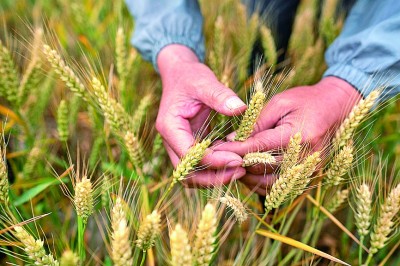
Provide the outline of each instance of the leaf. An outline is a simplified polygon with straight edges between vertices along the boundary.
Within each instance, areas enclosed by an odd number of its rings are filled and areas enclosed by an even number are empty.
[[[48,178],[43,180],[40,184],[26,191],[20,196],[16,198],[13,202],[15,207],[16,207],[30,200],[46,189],[50,186],[54,185],[58,185],[61,183],[60,180],[52,178]],[[66,178],[62,180],[63,183],[68,182],[69,178]]]
[[[273,239],[292,246],[314,254],[325,258],[338,263],[345,265],[351,265],[334,257],[326,253],[312,247],[303,243],[288,237],[275,233],[260,229],[256,231],[256,233]]]

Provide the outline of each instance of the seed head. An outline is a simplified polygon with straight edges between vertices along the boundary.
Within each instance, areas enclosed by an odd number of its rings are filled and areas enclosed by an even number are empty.
[[[160,232],[160,226],[161,217],[157,210],[154,210],[151,214],[147,215],[142,223],[139,228],[138,234],[138,238],[136,242],[137,247],[145,251],[151,248],[154,244],[156,239]]]
[[[93,190],[91,181],[85,175],[82,179],[76,182],[75,187],[74,203],[76,210],[78,216],[82,218],[84,223],[86,224],[88,217],[93,213],[94,201]]]
[[[372,194],[369,186],[365,183],[363,183],[357,188],[356,195],[356,208],[355,217],[357,229],[360,236],[365,236],[369,233],[369,229],[371,221],[372,196]]]
[[[346,144],[348,145],[344,146],[334,158],[330,165],[330,166],[326,172],[326,178],[329,185],[335,185],[335,186],[339,185],[342,180],[343,180],[343,176],[349,171],[352,165],[354,156],[353,153],[354,149],[352,144]]]
[[[299,157],[301,149],[301,143],[302,137],[300,131],[293,136],[291,137],[286,150],[283,156],[283,160],[282,160],[280,173],[282,174],[283,173],[297,164]]]
[[[57,126],[59,137],[60,140],[64,142],[68,140],[69,132],[68,126],[68,121],[69,115],[68,108],[67,104],[65,100],[62,100],[59,105],[57,112]]]
[[[0,205],[2,204],[7,205],[9,201],[9,185],[7,169],[5,160],[5,156],[3,150],[3,148],[0,148],[0,157],[1,155],[0,162]]]
[[[390,233],[393,229],[394,224],[395,224],[393,220],[399,211],[400,207],[400,184],[398,184],[389,194],[384,201],[384,202],[380,209],[379,216],[373,230],[371,234],[371,242],[370,253],[375,254],[379,249],[383,248],[389,237],[388,237]]]
[[[125,142],[125,145],[132,163],[135,167],[141,168],[143,164],[143,153],[142,148],[139,141],[135,135],[130,131],[127,131],[124,138]]]
[[[246,154],[243,158],[243,167],[251,166],[252,165],[261,163],[264,164],[272,164],[276,162],[276,160],[274,156],[273,156],[268,152],[253,152],[255,153],[250,153]]]
[[[235,141],[245,141],[252,133],[256,122],[265,104],[266,96],[262,88],[262,82],[256,80],[254,93],[252,97],[248,107],[244,115],[237,131],[236,132]]]
[[[74,266],[79,265],[79,258],[77,254],[70,250],[65,250],[67,251],[64,251],[60,260],[60,266]]]
[[[194,260],[197,265],[202,266],[209,265],[212,258],[213,252],[215,248],[217,224],[216,212],[215,208],[212,204],[208,203],[203,210],[201,219],[198,225],[196,232],[196,237],[194,245]]]
[[[51,254],[47,255],[43,246],[43,241],[39,239],[37,240],[24,229],[19,226],[14,226],[14,235],[22,244],[24,250],[29,257],[29,259],[33,261],[34,265],[45,266],[58,266],[59,264],[57,260],[55,260]]]
[[[340,190],[336,192],[334,196],[331,198],[326,207],[326,208],[330,213],[334,213],[343,203],[347,198],[349,193],[349,190],[347,189],[343,189],[345,190]]]
[[[171,256],[171,265],[174,266],[191,266],[192,264],[192,258],[191,249],[186,231],[184,230],[180,224],[177,224],[175,228],[172,232],[170,236]]]
[[[245,221],[247,220],[248,216],[246,209],[240,200],[236,198],[232,197],[228,195],[223,196],[225,197],[220,197],[219,200],[222,204],[224,204],[230,208],[233,212],[234,215],[236,219],[240,224]]]

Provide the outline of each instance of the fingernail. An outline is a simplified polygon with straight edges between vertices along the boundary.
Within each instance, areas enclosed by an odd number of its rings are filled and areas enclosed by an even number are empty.
[[[233,97],[228,98],[225,103],[228,109],[233,110],[237,109],[241,107],[245,106],[245,105],[241,99],[235,96],[231,96]]]
[[[231,160],[228,164],[227,162],[227,167],[237,167],[242,165],[242,161],[236,160],[232,161]]]

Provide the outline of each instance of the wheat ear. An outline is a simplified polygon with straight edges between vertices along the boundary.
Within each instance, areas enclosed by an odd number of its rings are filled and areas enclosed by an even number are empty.
[[[284,173],[280,175],[273,185],[270,191],[266,196],[264,205],[265,205],[266,214],[273,209],[278,207],[284,203],[284,202],[290,195],[295,188],[296,184],[297,184],[304,167],[304,165],[296,165],[288,170]]]
[[[337,131],[335,136],[333,140],[333,145],[336,149],[341,147],[345,145],[351,139],[353,134],[356,129],[366,116],[378,98],[380,94],[381,90],[378,89],[371,92],[365,99],[361,99],[357,105],[355,105],[348,116],[341,125]]]
[[[194,261],[196,265],[203,266],[209,265],[212,258],[213,252],[215,248],[216,237],[217,225],[216,210],[213,204],[208,203],[205,207],[202,213],[201,219],[198,225],[195,236],[196,236],[193,253],[194,255]]]
[[[235,141],[245,141],[252,133],[256,122],[265,104],[266,96],[263,90],[262,82],[258,80],[255,84],[254,88],[254,92],[248,107],[242,119],[238,129],[236,132]]]
[[[243,204],[240,200],[234,197],[228,196],[230,195],[225,195],[224,197],[220,197],[219,200],[222,204],[224,204],[230,208],[232,210],[234,215],[236,219],[240,224],[247,220],[248,216],[246,209]]]
[[[261,163],[264,164],[271,164],[276,163],[276,160],[274,156],[273,156],[268,152],[253,152],[255,153],[250,153],[246,154],[243,158],[243,167],[251,166],[252,165]]]
[[[301,195],[304,191],[311,180],[312,175],[316,170],[318,164],[321,160],[320,156],[320,152],[315,152],[307,157],[302,164],[303,166],[302,170],[299,175],[300,176],[297,182],[296,186],[295,191],[297,195]]]
[[[283,173],[297,164],[301,150],[301,143],[302,137],[300,132],[298,132],[290,138],[287,148],[283,156],[283,158],[280,169],[280,173],[283,174]]]
[[[85,175],[82,179],[77,181],[74,188],[75,192],[74,197],[74,203],[76,210],[78,216],[82,218],[84,224],[88,223],[87,222],[88,217],[93,213],[94,204],[94,200],[93,189],[91,181]]]
[[[326,172],[326,179],[328,184],[338,186],[343,179],[343,176],[348,172],[352,165],[353,161],[354,155],[353,156],[354,149],[352,144],[347,144],[347,145],[343,147],[333,159],[327,171]]]
[[[16,104],[18,100],[18,83],[19,79],[17,69],[14,62],[10,52],[3,44],[0,40],[0,96],[4,96],[11,104]]]
[[[4,147],[0,147],[0,157],[1,155],[0,162],[0,204],[8,205],[9,199],[9,184],[7,168],[6,164],[5,149]]]
[[[327,202],[326,208],[330,213],[334,213],[344,202],[348,197],[349,193],[349,190],[347,189],[343,189],[345,190],[340,190],[335,193],[328,203]]]
[[[34,265],[45,266],[58,266],[59,264],[57,260],[55,260],[51,254],[47,255],[43,245],[44,244],[42,240],[38,239],[37,240],[22,227],[20,226],[15,226],[13,234],[22,244],[24,250],[29,257],[29,259],[33,261]]]
[[[356,210],[355,217],[357,229],[360,236],[365,236],[369,233],[369,229],[371,221],[372,215],[371,217],[372,201],[372,193],[369,186],[365,183],[362,183],[358,188],[357,186],[356,195]]]
[[[91,83],[93,91],[95,98],[103,112],[103,114],[107,121],[110,125],[114,133],[119,134],[122,132],[126,132],[130,129],[130,124],[128,115],[124,112],[123,107],[107,94],[105,88],[97,78],[93,76]]]
[[[123,208],[123,203],[121,198],[117,197],[116,201],[111,211],[111,225],[112,229],[111,238],[111,257],[113,261],[115,266],[124,266],[133,265],[132,249],[131,245],[130,236],[130,231],[127,220],[125,212]]]
[[[262,25],[260,29],[260,35],[265,57],[269,66],[273,66],[277,61],[277,55],[275,42],[271,31],[267,26],[263,25]]]
[[[142,98],[140,102],[138,107],[135,112],[132,119],[132,128],[137,132],[138,132],[143,121],[146,116],[148,108],[151,106],[152,102],[152,98],[153,98],[151,94],[148,94]]]
[[[399,211],[400,207],[400,183],[395,188],[391,190],[391,191],[384,201],[380,209],[379,215],[377,221],[371,234],[371,240],[370,255],[375,254],[379,249],[383,248],[386,242],[390,238],[388,237],[393,228],[395,223],[393,220],[396,216]]]
[[[161,219],[161,216],[156,209],[151,214],[147,215],[140,225],[137,235],[138,235],[136,242],[136,246],[144,251],[146,251],[151,248],[154,244],[157,237],[160,233],[160,229],[161,225],[160,223]]]
[[[191,247],[189,243],[187,232],[184,230],[180,224],[176,224],[175,228],[171,233],[170,237],[171,255],[171,265],[174,266],[191,266],[192,264],[192,258]]]
[[[65,250],[67,251],[64,251],[60,259],[60,266],[75,266],[79,265],[79,258],[77,254],[70,250]]]
[[[49,45],[43,45],[43,52],[46,56],[47,59],[55,71],[70,90],[79,96],[87,102],[90,102],[85,87],[81,81],[70,67],[66,65],[65,61],[61,57],[56,50],[51,49]]]
[[[173,184],[177,183],[176,182],[184,180],[186,176],[190,173],[201,160],[204,157],[206,149],[208,148],[211,143],[211,140],[207,138],[197,143],[189,149],[187,153],[180,161],[173,172]]]
[[[143,152],[139,141],[135,135],[130,131],[127,131],[124,137],[125,145],[132,163],[134,166],[140,169],[142,167],[143,163]]]
[[[69,134],[69,123],[68,125],[69,119],[68,121],[69,115],[68,108],[67,104],[65,100],[62,100],[59,105],[57,111],[57,128],[60,141],[64,142],[68,140]]]
[[[31,178],[31,174],[32,175],[37,164],[39,160],[42,155],[42,151],[39,146],[34,146],[30,152],[29,153],[26,160],[23,171],[24,177],[25,178]]]

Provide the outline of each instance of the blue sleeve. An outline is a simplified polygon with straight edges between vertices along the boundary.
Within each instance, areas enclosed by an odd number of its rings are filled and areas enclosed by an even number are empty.
[[[156,60],[158,54],[162,48],[170,44],[182,44],[192,49],[202,62],[204,59],[204,39],[202,29],[203,20],[197,0],[126,0],[128,8],[135,19],[135,28],[132,40],[132,43],[138,50],[146,60],[151,61],[157,70]]]
[[[375,88],[382,85],[387,86],[384,96],[389,98],[400,92],[400,0],[358,0],[352,9],[345,23],[343,30],[339,36],[332,44],[326,52],[325,57],[328,67],[323,76],[335,76],[347,81],[366,96]]]

